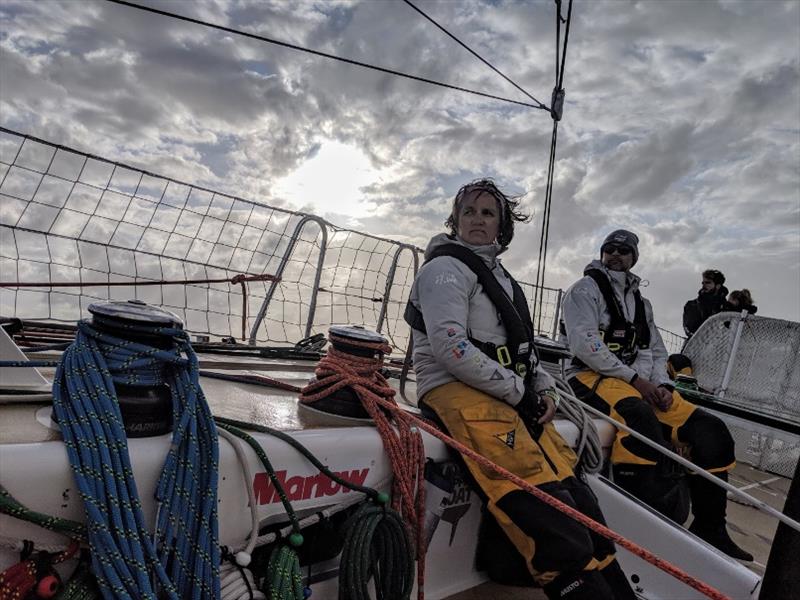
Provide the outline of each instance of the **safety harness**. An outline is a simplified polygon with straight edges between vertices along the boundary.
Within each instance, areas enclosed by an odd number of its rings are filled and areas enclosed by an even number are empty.
[[[457,244],[444,244],[433,250],[427,259],[426,263],[440,256],[448,256],[458,259],[473,271],[498,312],[502,323],[506,331],[506,343],[502,345],[477,340],[468,334],[468,340],[487,356],[504,367],[512,369],[528,383],[536,369],[529,368],[539,363],[534,344],[533,326],[530,313],[523,290],[501,264],[501,267],[511,283],[513,291],[513,301],[509,296],[481,258],[469,249]],[[408,300],[403,318],[414,329],[427,335],[422,312]]]
[[[647,322],[643,299],[638,289],[633,292],[635,307],[633,323],[627,320],[620,302],[613,290],[610,280],[600,269],[593,268],[585,270],[584,275],[591,277],[598,286],[610,314],[610,323],[605,331],[601,330],[601,336],[608,349],[627,365],[631,364],[635,361],[639,349],[649,349],[651,333]],[[573,358],[573,364],[584,366],[578,358]]]

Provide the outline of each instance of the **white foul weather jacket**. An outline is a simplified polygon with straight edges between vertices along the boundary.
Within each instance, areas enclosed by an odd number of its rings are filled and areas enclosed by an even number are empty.
[[[418,399],[434,388],[452,382],[459,381],[515,406],[525,393],[523,378],[491,359],[472,343],[469,338],[501,345],[506,342],[506,333],[497,310],[479,282],[476,274],[463,262],[451,256],[439,256],[425,263],[419,270],[410,294],[410,302],[422,312],[427,334],[412,329],[414,348],[413,358],[416,376]],[[440,245],[455,243],[470,249],[484,261],[510,298],[514,298],[511,282],[501,267],[497,256],[502,248],[496,244],[478,246],[470,245],[457,238],[452,239],[445,234],[440,234],[432,238],[426,250],[426,257]],[[554,383],[550,375],[537,366],[534,388],[537,392],[553,387]]]
[[[570,367],[567,372],[568,377],[579,371],[589,369],[607,377],[615,377],[630,383],[635,373],[657,385],[670,382],[666,368],[668,353],[654,321],[652,305],[649,300],[643,298],[647,322],[651,337],[649,349],[639,349],[637,357],[630,366],[624,364],[603,342],[600,331],[608,329],[611,317],[602,294],[596,282],[590,276],[585,276],[567,289],[562,302],[562,312],[569,347],[572,353],[586,365],[585,367]],[[587,265],[586,269],[598,269],[608,277],[628,321],[633,322],[635,311],[634,291],[638,289],[640,280],[635,274],[608,270],[598,259]]]

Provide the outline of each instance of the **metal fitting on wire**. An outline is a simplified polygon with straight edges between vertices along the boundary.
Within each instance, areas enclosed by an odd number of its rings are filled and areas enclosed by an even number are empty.
[[[560,121],[562,117],[565,94],[565,89],[556,87],[553,91],[551,101],[551,107],[550,112],[553,120]]]

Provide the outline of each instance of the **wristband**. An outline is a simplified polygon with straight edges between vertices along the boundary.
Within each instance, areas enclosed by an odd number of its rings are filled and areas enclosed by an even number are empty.
[[[554,406],[557,410],[559,406],[561,399],[559,395],[556,390],[552,388],[548,388],[540,392],[540,396],[546,396],[553,400]]]
[[[633,377],[630,379],[629,384],[633,384],[638,378],[638,373],[634,373]]]

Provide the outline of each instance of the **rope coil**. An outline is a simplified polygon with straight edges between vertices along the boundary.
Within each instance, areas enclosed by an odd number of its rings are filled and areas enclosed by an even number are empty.
[[[223,552],[223,561],[220,568],[220,583],[221,593],[220,600],[266,600],[267,597],[257,588],[251,571],[237,564],[234,557]]]
[[[374,586],[378,598],[409,598],[413,587],[414,573],[413,554],[407,528],[399,513],[371,503],[364,503],[345,525],[347,533],[342,553],[339,577],[339,600],[370,600],[369,581],[374,576]]]
[[[390,461],[394,477],[392,488],[392,508],[401,515],[401,522],[411,524],[412,545],[416,548],[417,568],[418,599],[424,598],[425,539],[424,532],[425,503],[424,465],[425,451],[421,434],[402,419],[389,419],[395,411],[384,411],[387,405],[400,412],[394,398],[395,392],[380,371],[383,365],[383,356],[391,352],[392,348],[388,343],[359,341],[329,333],[331,345],[326,356],[321,359],[315,372],[316,379],[304,388],[300,395],[300,403],[311,404],[328,396],[347,386],[357,395],[363,407],[375,423]],[[355,355],[339,349],[348,346],[372,352],[372,357]]]
[[[104,598],[182,598],[219,597],[219,555],[216,501],[218,471],[218,445],[215,425],[199,385],[198,362],[185,331],[179,328],[124,326],[131,334],[155,335],[172,342],[172,349],[160,349],[103,333],[87,322],[80,322],[75,342],[66,350],[57,369],[53,391],[53,406],[65,443],[73,475],[84,503],[93,570]],[[154,536],[148,532],[132,471],[125,432],[114,383],[135,384],[166,383],[172,392],[173,426],[172,442],[156,487],[157,512]],[[105,321],[95,315],[95,325]]]

